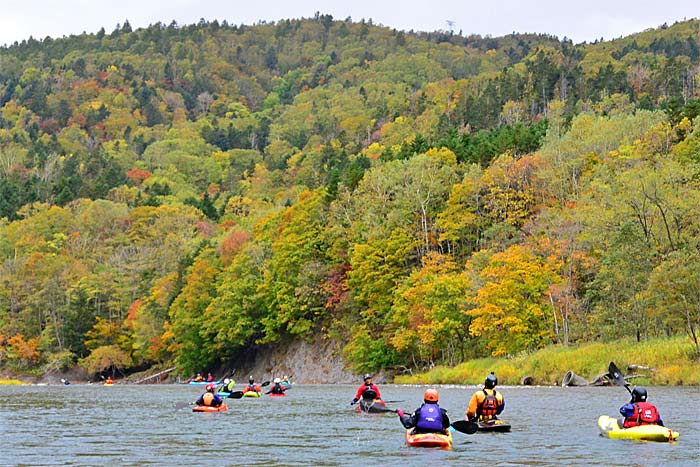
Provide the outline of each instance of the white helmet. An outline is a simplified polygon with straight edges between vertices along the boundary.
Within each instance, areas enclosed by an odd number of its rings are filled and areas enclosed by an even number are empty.
[[[230,383],[230,379],[229,378],[225,378],[223,381],[224,384],[227,385]]]
[[[280,378],[275,378],[273,381],[273,383],[279,383],[281,382]]]

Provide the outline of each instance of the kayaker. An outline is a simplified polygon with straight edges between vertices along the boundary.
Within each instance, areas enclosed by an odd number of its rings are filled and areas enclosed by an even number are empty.
[[[256,392],[261,394],[262,390],[260,386],[256,384],[255,385],[254,379],[251,375],[249,378],[249,384],[244,388],[243,392]]]
[[[396,410],[401,422],[406,429],[414,427],[413,433],[444,433],[450,427],[450,421],[445,409],[439,407],[438,402],[439,395],[436,389],[430,388],[425,391],[424,396],[424,403],[411,415],[407,415],[401,410]]]
[[[363,375],[364,383],[360,386],[354,398],[349,405],[355,405],[360,399],[360,398],[371,401],[376,400],[376,399],[381,400],[381,395],[379,389],[372,381],[374,375],[367,373]]]
[[[647,398],[647,392],[645,388],[641,387],[636,387],[632,390],[630,403],[624,405],[620,408],[620,412],[625,418],[623,422],[623,428],[628,428],[641,425],[655,425],[664,426],[663,422],[656,407],[650,403],[646,402]]]
[[[112,378],[108,376],[105,382],[105,383],[110,385],[114,383],[113,382]]]
[[[227,378],[225,378],[223,382],[223,385],[219,388],[219,392],[226,392],[230,393],[233,392],[233,389],[235,385],[235,380]]]
[[[206,392],[201,395],[196,401],[196,405],[201,406],[209,406],[218,407],[223,403],[223,399],[215,393],[215,385],[212,383],[208,383],[205,388]]]
[[[265,393],[267,394],[284,394],[286,390],[281,384],[281,382],[280,378],[275,378],[273,381],[274,385],[273,386],[270,390]]]
[[[213,375],[210,373],[208,373],[207,380],[207,382],[213,382],[214,380]]]
[[[505,407],[505,402],[503,396],[494,389],[498,382],[496,375],[492,372],[486,378],[484,384],[484,389],[473,394],[466,412],[467,419],[471,421],[484,421],[493,419],[497,419],[497,415],[500,415]]]
[[[197,373],[193,381],[198,382],[202,382],[203,380],[203,375],[202,377],[201,373]]]

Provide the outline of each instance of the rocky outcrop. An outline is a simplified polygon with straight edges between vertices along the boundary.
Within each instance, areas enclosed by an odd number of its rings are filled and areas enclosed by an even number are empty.
[[[340,354],[340,349],[336,343],[320,340],[315,342],[297,341],[276,347],[259,347],[254,354],[244,357],[236,368],[234,379],[243,382],[248,375],[253,375],[258,382],[286,375],[295,383],[312,384],[355,383],[361,380],[355,373],[346,369]]]

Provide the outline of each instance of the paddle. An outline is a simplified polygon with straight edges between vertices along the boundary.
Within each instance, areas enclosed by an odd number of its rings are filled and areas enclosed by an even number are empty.
[[[228,396],[228,398],[239,399],[243,397],[244,393],[243,391],[233,391],[235,392],[231,392]]]
[[[451,426],[453,428],[457,431],[467,434],[473,434],[477,432],[479,426],[476,422],[464,420],[459,420],[452,423]]]
[[[629,384],[625,380],[620,371],[612,361],[611,361],[608,369],[608,373],[611,378],[618,386],[622,386],[626,388],[629,393],[632,394],[632,390],[629,388]]]

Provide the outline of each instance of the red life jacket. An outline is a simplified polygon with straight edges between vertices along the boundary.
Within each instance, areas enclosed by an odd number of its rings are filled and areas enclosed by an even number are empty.
[[[496,416],[498,407],[499,405],[497,397],[496,398],[497,393],[495,389],[493,390],[493,394],[488,394],[485,389],[483,390],[485,397],[477,409],[477,415],[482,419],[486,420],[494,418]]]
[[[626,418],[622,427],[627,428],[641,425],[658,424],[659,416],[657,408],[652,404],[645,402],[639,402],[634,404],[634,412],[631,417]]]

